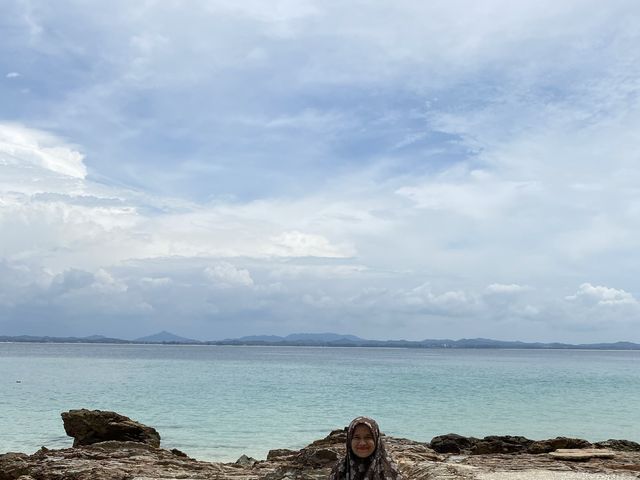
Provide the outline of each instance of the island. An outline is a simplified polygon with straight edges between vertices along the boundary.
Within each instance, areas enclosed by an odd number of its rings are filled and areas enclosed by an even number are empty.
[[[150,344],[173,345],[208,345],[231,346],[300,346],[349,347],[415,348],[428,349],[531,349],[542,350],[546,349],[559,350],[640,350],[640,344],[628,341],[608,342],[584,344],[573,344],[557,342],[544,343],[540,342],[508,341],[483,338],[461,339],[387,340],[372,340],[350,335],[331,333],[301,333],[284,336],[266,335],[253,335],[227,339],[202,341],[183,337],[164,331],[155,334],[128,340],[98,335],[79,337],[64,337],[27,335],[13,336],[0,335],[0,343],[79,343],[102,344]]]

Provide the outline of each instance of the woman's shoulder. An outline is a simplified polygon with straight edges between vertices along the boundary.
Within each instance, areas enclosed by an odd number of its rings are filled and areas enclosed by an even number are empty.
[[[345,458],[343,457],[338,459],[338,460],[333,466],[328,480],[340,480],[345,478],[344,471],[345,473]]]

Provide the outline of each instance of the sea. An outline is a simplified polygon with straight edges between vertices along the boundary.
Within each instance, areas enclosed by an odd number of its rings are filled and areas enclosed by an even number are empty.
[[[234,461],[243,454],[263,460],[271,448],[297,449],[344,426],[356,415],[375,417],[385,434],[421,441],[449,432],[480,437],[488,435],[522,435],[535,440],[567,435],[597,441],[613,438],[640,441],[640,351],[356,348],[148,345],[0,343],[0,453],[12,451],[32,453],[42,446],[65,449],[73,443],[64,430],[60,412],[80,408],[113,410],[159,430],[164,448],[176,448],[199,460]]]

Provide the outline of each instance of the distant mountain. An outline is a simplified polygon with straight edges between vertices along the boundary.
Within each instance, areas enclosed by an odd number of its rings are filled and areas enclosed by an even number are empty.
[[[200,343],[199,341],[179,336],[166,331],[161,331],[161,332],[151,335],[135,339],[133,342],[140,343],[166,343],[189,344],[195,344]]]
[[[505,341],[481,338],[453,340],[449,339],[427,339],[419,341],[399,340],[368,340],[352,335],[345,335],[332,333],[292,334],[285,337],[270,335],[262,335],[246,336],[235,339],[229,339],[203,342],[179,336],[166,331],[131,341],[95,335],[82,337],[17,336],[0,336],[0,342],[59,343],[105,343],[120,344],[127,343],[172,344],[229,345],[302,346],[379,347],[440,349],[579,349],[602,350],[640,350],[640,344],[629,342],[582,344],[550,343],[511,341]]]
[[[242,337],[237,339],[229,339],[218,341],[204,342],[208,344],[227,345],[319,346],[371,347],[416,348],[445,349],[581,349],[614,350],[640,350],[640,344],[629,342],[585,344],[548,343],[513,341],[506,341],[481,338],[453,340],[449,339],[427,339],[419,341],[399,340],[369,340],[351,335],[343,335],[332,333],[325,333],[321,334],[293,334],[283,337],[266,335]]]
[[[253,335],[249,336],[244,336],[237,339],[226,339],[230,341],[235,340],[250,342],[280,342],[284,340],[284,337],[272,335]]]
[[[110,343],[114,344],[129,343],[127,340],[107,337],[100,335],[95,335],[84,337],[62,337],[40,336],[22,335],[20,336],[0,336],[0,342],[14,342],[37,343]]]
[[[86,340],[91,341],[101,341],[108,338],[102,335],[92,335],[90,336],[82,337]]]
[[[609,343],[585,344],[576,345],[579,348],[608,349],[617,350],[633,350],[640,349],[640,345],[632,342],[621,342]]]
[[[285,336],[286,337],[271,335],[260,335],[244,336],[237,339],[227,339],[222,342],[226,342],[269,343],[277,344],[282,343],[289,344],[293,343],[298,344],[310,344],[310,345],[331,343],[336,342],[343,342],[354,343],[367,342],[367,340],[361,338],[353,335],[345,335],[333,333],[298,333]]]
[[[366,340],[353,335],[344,335],[332,333],[298,333],[288,335],[283,338],[287,341],[291,341],[298,342],[302,341],[317,342],[339,342],[343,341],[352,342],[361,342]]]

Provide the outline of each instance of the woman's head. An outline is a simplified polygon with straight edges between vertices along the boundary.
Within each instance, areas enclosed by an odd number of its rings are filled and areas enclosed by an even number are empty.
[[[346,454],[334,467],[328,480],[402,480],[403,478],[394,462],[387,452],[377,424],[373,419],[366,417],[357,417],[350,424],[347,430]]]
[[[372,419],[365,417],[358,417],[353,420],[349,426],[347,434],[347,447],[353,455],[360,459],[365,459],[374,454],[377,449],[380,434],[377,423]]]

